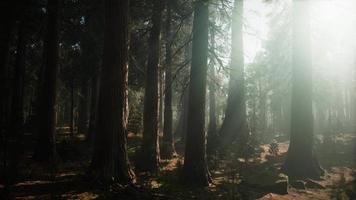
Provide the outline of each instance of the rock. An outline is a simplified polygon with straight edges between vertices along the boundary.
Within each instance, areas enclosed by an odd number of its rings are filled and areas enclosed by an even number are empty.
[[[305,186],[306,188],[315,189],[325,189],[325,186],[324,186],[317,182],[310,179],[306,180]]]
[[[294,188],[297,189],[305,190],[306,189],[305,184],[303,181],[299,180],[293,180],[292,182],[291,180],[289,184]]]
[[[244,184],[250,187],[261,189],[261,190],[271,192],[277,194],[282,194],[280,195],[288,194],[288,177],[284,175],[275,173],[271,174],[267,173],[259,174],[260,175],[253,177],[254,178],[249,177]]]
[[[275,182],[274,185],[271,186],[271,190],[273,193],[280,194],[285,195],[283,194],[288,194],[288,181],[286,180],[279,180]]]

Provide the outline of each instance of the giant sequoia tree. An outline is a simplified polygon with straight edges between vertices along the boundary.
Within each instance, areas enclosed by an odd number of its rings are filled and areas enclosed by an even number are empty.
[[[245,137],[247,133],[246,110],[245,98],[244,69],[243,37],[243,0],[235,0],[234,5],[232,21],[231,51],[230,72],[229,88],[228,93],[227,105],[225,113],[225,116],[220,132],[222,144],[225,144],[236,139],[241,139]]]
[[[158,121],[158,82],[159,74],[158,67],[159,69],[160,42],[161,22],[162,10],[163,6],[160,0],[152,0],[153,4],[152,19],[152,26],[150,31],[148,59],[147,63],[146,72],[145,92],[144,101],[143,128],[143,139],[140,156],[137,167],[143,171],[157,171],[159,163],[159,154]]]
[[[206,161],[206,143],[205,120],[205,107],[207,75],[207,61],[208,45],[209,5],[207,0],[196,1],[194,7],[193,35],[192,50],[192,59],[190,75],[189,100],[188,120],[186,140],[186,145],[183,172],[183,178],[187,183],[200,186],[208,185],[211,181],[210,173],[209,173]]]
[[[129,183],[133,181],[134,176],[128,159],[126,143],[126,132],[127,114],[126,110],[127,94],[128,47],[129,40],[128,27],[128,20],[129,0],[105,0],[105,31],[103,63],[102,68],[97,113],[97,123],[95,133],[95,142],[94,153],[92,161],[92,167],[94,174],[100,179],[109,182],[114,180],[124,183]]]
[[[45,161],[50,161],[54,156],[56,152],[55,149],[55,126],[56,128],[55,112],[57,89],[58,60],[59,32],[59,8],[60,0],[48,0],[47,11],[48,15],[47,24],[47,31],[44,43],[44,63],[42,71],[42,77],[39,100],[38,121],[38,141],[34,156],[36,160]]]
[[[293,3],[293,46],[292,81],[292,105],[291,128],[290,144],[286,160],[284,165],[284,169],[287,174],[292,177],[301,177],[303,178],[318,177],[322,174],[322,170],[319,165],[313,149],[314,145],[313,131],[312,94],[313,89],[312,78],[312,72],[311,53],[310,36],[309,1],[299,1],[295,0]]]

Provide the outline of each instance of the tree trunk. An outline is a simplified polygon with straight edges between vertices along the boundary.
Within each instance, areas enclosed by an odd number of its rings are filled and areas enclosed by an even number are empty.
[[[244,70],[243,40],[243,0],[235,0],[234,5],[232,22],[231,51],[231,59],[230,63],[231,67],[230,75],[228,96],[226,109],[225,116],[220,132],[221,141],[221,145],[223,146],[237,139],[241,142],[246,139],[248,132],[246,117],[245,91]]]
[[[100,85],[97,114],[97,125],[95,137],[95,143],[92,164],[92,168],[95,176],[106,183],[113,181],[117,181],[123,183],[130,183],[134,180],[134,175],[131,169],[127,153],[126,135],[127,117],[125,110],[127,94],[128,50],[129,37],[128,30],[128,20],[129,0],[105,0],[105,30],[104,53]]]
[[[185,155],[183,171],[183,179],[188,184],[199,186],[207,186],[211,181],[210,173],[209,173],[206,161],[206,143],[205,120],[205,105],[206,93],[207,71],[208,38],[209,14],[208,1],[197,1],[195,4],[194,13],[193,32],[192,55],[192,60],[190,76],[189,99],[188,122]]]
[[[3,0],[0,4],[1,11],[0,14],[1,29],[0,30],[0,88],[2,95],[0,95],[0,130],[4,128],[4,126],[8,124],[7,122],[9,113],[8,110],[9,85],[8,68],[7,66],[8,62],[10,43],[13,37],[12,33],[15,23],[15,4],[13,0]]]
[[[175,152],[174,144],[173,131],[173,127],[172,129],[173,124],[172,101],[172,46],[171,48],[172,42],[172,34],[171,25],[172,21],[171,10],[171,0],[166,0],[167,11],[166,26],[166,52],[165,75],[165,95],[164,104],[165,102],[164,111],[164,123],[163,140],[161,148],[161,157],[169,159],[173,157]]]
[[[144,128],[143,133],[143,140],[141,150],[140,160],[137,164],[138,169],[142,171],[147,171],[154,172],[158,170],[159,160],[159,149],[158,126],[158,79],[159,73],[158,69],[159,67],[160,35],[161,29],[162,3],[158,0],[153,0],[152,27],[150,33],[149,45],[148,64],[146,70],[146,82],[145,86],[144,109],[143,124]]]
[[[78,120],[78,134],[86,134],[88,130],[87,130],[88,112],[88,92],[87,81],[83,81],[82,85],[81,86],[81,90],[79,98],[79,110],[78,115],[79,113]]]
[[[293,56],[292,83],[292,111],[290,144],[289,147],[286,160],[283,168],[289,177],[306,178],[315,178],[320,176],[323,172],[319,165],[319,164],[313,150],[313,122],[312,99],[312,70],[311,59],[310,30],[309,5],[310,1],[302,2],[295,0],[293,4]]]
[[[39,125],[38,130],[38,139],[37,146],[35,152],[34,159],[41,161],[51,161],[54,157],[56,152],[55,147],[55,112],[57,89],[58,60],[59,30],[59,0],[49,0],[47,8],[48,13],[47,30],[44,49],[45,53],[45,61],[44,65],[42,82],[40,91],[39,104],[38,121]]]
[[[214,153],[216,149],[217,145],[218,136],[217,133],[217,128],[216,107],[216,100],[215,95],[216,91],[215,84],[215,63],[213,58],[210,62],[210,71],[209,92],[209,121],[208,130],[207,147],[207,151],[208,155],[210,155]],[[215,51],[215,30],[213,29],[210,31],[211,35],[211,44],[212,50],[210,51]]]
[[[99,80],[97,76],[94,76],[91,80],[91,93],[90,108],[89,125],[88,129],[88,133],[86,139],[88,142],[92,142],[93,137],[94,138],[96,123],[96,119],[97,107],[99,91]]]
[[[158,132],[160,136],[162,132],[163,134],[163,129],[164,111],[164,100],[165,96],[163,88],[164,87],[164,83],[163,70],[165,70],[161,67],[160,66],[158,70],[159,72],[159,78],[158,82],[159,88],[159,102],[158,111],[159,109],[158,116]]]
[[[9,170],[8,176],[9,175],[8,183],[12,184],[15,183],[17,176],[19,159],[22,154],[23,150],[23,138],[24,108],[23,110],[24,90],[25,67],[26,47],[27,42],[26,35],[26,18],[25,14],[27,10],[23,7],[22,13],[23,16],[21,17],[19,26],[17,44],[16,58],[14,67],[13,90],[12,95],[13,95],[11,107],[11,133],[9,142],[10,160],[8,168]]]
[[[73,76],[74,76],[72,73],[71,88],[70,87],[71,91],[70,90],[71,94],[70,97],[71,101],[70,108],[70,135],[73,139],[74,135],[75,122],[74,117],[74,83]]]
[[[189,99],[188,97],[189,87],[187,88],[185,88],[181,97],[181,109],[179,118],[176,129],[174,135],[175,138],[180,137],[180,141],[184,143],[185,143],[186,134],[187,130],[187,123],[188,107]]]

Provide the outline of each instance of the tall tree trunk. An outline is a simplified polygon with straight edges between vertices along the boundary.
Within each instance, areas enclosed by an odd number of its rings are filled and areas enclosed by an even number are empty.
[[[161,67],[159,67],[158,71],[159,71],[158,75],[159,81],[158,79],[159,91],[159,102],[158,111],[159,109],[158,116],[158,130],[159,136],[162,132],[163,134],[164,112],[164,100],[165,96],[163,88],[164,86],[164,69]]]
[[[93,137],[94,138],[96,122],[96,118],[97,108],[99,89],[99,80],[97,76],[94,76],[91,80],[91,93],[90,108],[89,125],[88,129],[88,133],[86,139],[88,142],[92,142]]]
[[[234,5],[232,22],[231,51],[231,66],[228,95],[226,111],[225,112],[225,116],[220,132],[221,141],[223,146],[237,139],[243,142],[248,132],[246,117],[245,89],[244,72],[243,38],[243,0],[235,0]]]
[[[10,150],[9,177],[10,184],[15,183],[17,176],[19,159],[23,151],[23,138],[24,108],[23,110],[24,90],[25,67],[26,47],[27,42],[26,35],[26,19],[25,13],[27,13],[27,9],[23,8],[21,17],[19,25],[17,44],[16,58],[14,67],[13,90],[12,94],[11,115],[11,133],[9,143]]]
[[[70,86],[71,87],[70,96],[71,101],[70,108],[70,136],[73,137],[74,137],[75,120],[74,119],[74,77],[73,77],[74,75],[72,74],[72,78]]]
[[[113,181],[117,181],[123,183],[130,183],[134,180],[134,175],[131,169],[127,153],[126,131],[127,121],[126,105],[127,93],[128,51],[129,36],[128,31],[128,20],[129,0],[105,0],[105,30],[104,53],[100,85],[97,114],[97,122],[94,151],[92,163],[92,169],[95,176],[107,183]]]
[[[144,98],[143,135],[143,140],[141,150],[140,160],[137,164],[138,169],[142,171],[149,171],[153,172],[158,170],[159,160],[159,149],[158,126],[158,82],[159,70],[158,72],[159,65],[160,37],[161,28],[162,4],[160,0],[153,0],[152,23],[152,27],[150,32],[149,47],[148,60],[148,64],[146,70],[145,94]]]
[[[189,91],[189,87],[187,87],[183,92],[182,96],[181,97],[181,107],[180,116],[177,125],[174,135],[176,137],[180,137],[180,141],[184,143],[185,143],[186,134],[187,130],[187,124],[188,106],[189,100],[188,96]]]
[[[312,74],[311,55],[310,36],[309,1],[300,1],[294,0],[293,5],[293,58],[292,81],[292,111],[290,143],[285,163],[283,168],[289,177],[310,178],[318,177],[323,174],[313,150],[313,122],[312,99]]]
[[[210,173],[209,173],[206,161],[206,143],[205,120],[205,107],[206,93],[207,71],[208,38],[209,14],[208,1],[195,1],[194,13],[193,32],[192,55],[192,60],[190,76],[189,99],[188,123],[185,154],[183,172],[183,178],[186,183],[199,186],[207,186],[211,181]]]
[[[217,128],[216,107],[216,100],[215,96],[216,90],[215,81],[215,64],[214,59],[210,60],[210,71],[209,92],[209,121],[208,130],[207,147],[207,151],[208,155],[209,155],[213,154],[216,148],[218,136],[217,133]],[[215,32],[214,28],[210,30],[211,36],[211,47],[212,47],[211,51],[215,51]]]
[[[47,32],[45,40],[45,44],[44,48],[45,54],[45,60],[43,72],[42,82],[40,91],[39,106],[38,121],[39,125],[38,130],[38,140],[35,152],[35,159],[41,161],[50,161],[54,158],[56,150],[55,149],[55,112],[57,89],[58,59],[59,31],[59,0],[48,0],[47,11],[48,11]]]
[[[164,111],[164,123],[163,140],[161,148],[161,156],[164,158],[172,158],[175,152],[174,145],[173,128],[173,124],[172,101],[172,63],[172,31],[171,26],[172,22],[171,9],[171,0],[166,0],[167,13],[166,24],[166,52],[165,75],[165,95],[164,104],[165,102]]]
[[[0,89],[2,94],[0,96],[0,132],[4,127],[7,123],[9,113],[8,110],[9,85],[8,68],[7,66],[8,62],[10,43],[13,37],[12,33],[15,23],[15,15],[16,5],[13,0],[4,0],[0,2],[0,10],[1,8],[0,17],[0,22],[1,26],[0,33]]]
[[[79,109],[78,116],[78,134],[86,134],[88,130],[87,130],[88,112],[88,92],[87,81],[83,81],[81,86],[81,90],[79,98]]]

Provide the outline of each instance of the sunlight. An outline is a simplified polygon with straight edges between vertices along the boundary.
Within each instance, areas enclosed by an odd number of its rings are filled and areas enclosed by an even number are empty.
[[[312,20],[312,29],[313,57],[314,67],[319,70],[334,77],[336,79],[348,79],[351,77],[345,77],[352,75],[352,71],[355,61],[355,38],[354,34],[356,25],[354,9],[356,6],[355,2],[347,0],[339,1],[329,0],[331,1],[314,1],[311,8]]]

